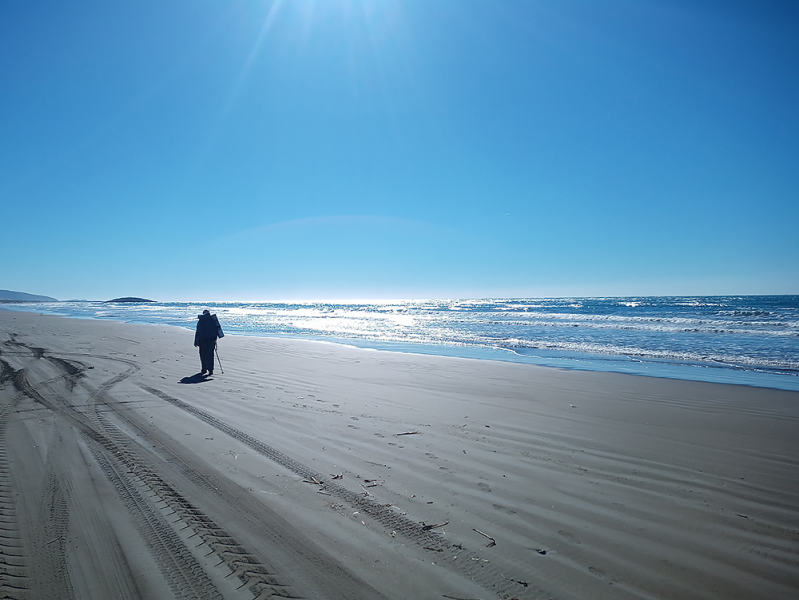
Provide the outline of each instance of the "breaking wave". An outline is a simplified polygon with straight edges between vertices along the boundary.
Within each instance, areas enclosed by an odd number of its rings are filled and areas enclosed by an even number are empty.
[[[669,297],[424,300],[334,303],[328,302],[268,303],[236,302],[184,302],[133,304],[90,302],[68,302],[3,305],[11,310],[29,310],[74,317],[107,319],[193,328],[197,315],[206,307],[217,313],[226,331],[231,333],[329,340],[365,346],[443,354],[481,356],[480,351],[495,352],[487,357],[569,367],[634,372],[645,362],[647,374],[667,370],[667,376],[708,377],[687,372],[687,367],[702,367],[706,372],[749,373],[752,377],[739,376],[737,381],[756,385],[756,373],[785,376],[783,380],[770,380],[765,385],[799,390],[799,296],[728,296],[724,297]],[[668,370],[681,366],[683,371]]]

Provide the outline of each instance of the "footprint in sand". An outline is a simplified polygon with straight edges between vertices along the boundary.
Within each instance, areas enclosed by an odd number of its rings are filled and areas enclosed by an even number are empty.
[[[576,544],[582,544],[579,540],[575,535],[568,531],[564,530],[561,530],[557,533],[569,541]]]
[[[489,485],[486,484],[481,482],[482,483],[478,483],[478,487],[483,491],[487,492],[491,492],[492,491]]]

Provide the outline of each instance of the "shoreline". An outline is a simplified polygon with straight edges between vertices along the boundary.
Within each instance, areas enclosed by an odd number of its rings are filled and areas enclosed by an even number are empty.
[[[355,348],[424,356],[439,356],[532,365],[565,370],[621,374],[654,378],[737,385],[759,388],[792,391],[799,391],[799,375],[778,371],[770,371],[766,368],[745,368],[739,366],[634,356],[625,354],[605,354],[529,348],[523,349],[496,347],[461,346],[447,343],[427,344],[412,342],[370,340],[365,338],[346,338],[337,336],[303,335],[261,332],[226,332],[226,336],[236,336],[321,342]],[[0,305],[0,309],[71,319],[90,320],[135,325],[149,325],[175,327],[179,329],[193,331],[192,326],[169,323],[157,323],[109,317],[86,316],[30,311],[17,311]]]
[[[34,595],[53,598],[72,585],[76,597],[171,598],[178,593],[172,582],[234,599],[278,592],[305,598],[596,598],[795,598],[799,583],[799,392],[551,368],[524,364],[362,350],[336,345],[250,336],[227,336],[219,342],[224,370],[202,379],[190,330],[0,310],[0,491],[13,500],[0,507],[9,530],[0,543],[17,547],[18,573]]]

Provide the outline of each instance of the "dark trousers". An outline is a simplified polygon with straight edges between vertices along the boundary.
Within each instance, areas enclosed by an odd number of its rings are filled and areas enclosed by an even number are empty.
[[[214,351],[216,344],[216,340],[204,341],[199,343],[199,353],[201,361],[202,370],[211,372],[214,368]]]

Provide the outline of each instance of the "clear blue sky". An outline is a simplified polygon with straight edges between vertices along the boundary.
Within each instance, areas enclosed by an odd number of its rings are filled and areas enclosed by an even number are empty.
[[[4,0],[0,5],[0,287],[69,299],[139,295],[161,300],[244,300],[675,294],[799,293],[799,3],[792,0],[511,0],[60,1]]]

